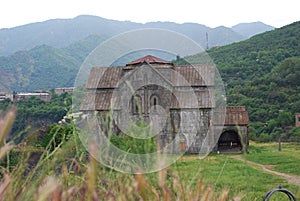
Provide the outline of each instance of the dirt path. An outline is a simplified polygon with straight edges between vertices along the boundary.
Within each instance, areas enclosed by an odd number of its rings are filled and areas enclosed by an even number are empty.
[[[265,165],[261,164],[251,161],[245,159],[240,155],[235,155],[233,156],[229,156],[231,157],[238,160],[248,163],[252,165],[260,168],[264,171],[271,174],[279,176],[284,178],[289,182],[287,183],[293,184],[299,186],[300,186],[300,176],[292,175],[275,171],[270,169],[273,166],[269,165]]]

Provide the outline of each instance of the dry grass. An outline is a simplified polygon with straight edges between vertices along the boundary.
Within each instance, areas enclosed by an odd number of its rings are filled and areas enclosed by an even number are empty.
[[[181,180],[175,172],[170,173],[166,168],[157,173],[156,183],[149,182],[146,176],[142,174],[128,175],[115,172],[102,166],[92,157],[85,158],[84,152],[80,152],[75,136],[73,141],[69,142],[64,146],[59,149],[56,149],[51,153],[46,152],[48,156],[42,156],[36,166],[26,173],[28,157],[26,154],[14,169],[10,171],[9,168],[2,168],[2,178],[0,184],[0,201],[4,200],[13,201],[35,200],[42,201],[69,201],[78,200],[82,201],[86,200],[90,201],[105,200],[150,200],[167,201],[180,200],[195,201],[218,200],[223,201],[228,200],[228,190],[223,190],[220,194],[216,194],[213,188],[202,183],[200,178],[194,187],[184,185]],[[5,143],[5,139],[13,123],[15,116],[15,111],[11,110],[0,120],[0,140],[1,144],[0,155],[3,158],[14,146],[10,143]],[[92,144],[89,151],[93,153],[95,149]]]

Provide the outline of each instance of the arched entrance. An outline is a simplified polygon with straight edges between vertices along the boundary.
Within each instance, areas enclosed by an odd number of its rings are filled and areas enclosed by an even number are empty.
[[[218,141],[218,151],[223,152],[238,152],[242,151],[242,145],[240,137],[236,130],[225,130],[221,135]]]

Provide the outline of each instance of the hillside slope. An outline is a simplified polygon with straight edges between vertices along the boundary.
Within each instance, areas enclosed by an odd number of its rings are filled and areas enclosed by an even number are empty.
[[[250,115],[250,119],[252,123],[252,130],[257,136],[262,135],[269,135],[270,139],[278,138],[279,134],[283,133],[286,138],[290,137],[287,131],[294,126],[294,114],[300,111],[300,85],[299,81],[300,73],[300,22],[296,22],[279,29],[261,34],[242,42],[210,50],[209,54],[216,64],[227,87],[227,92],[228,104],[233,105],[245,105]]]
[[[248,110],[251,124],[250,128],[252,140],[256,138],[263,141],[272,140],[282,137],[287,140],[296,139],[300,141],[300,129],[293,128],[295,124],[295,114],[300,112],[300,40],[300,22],[295,22],[287,26],[257,35],[247,40],[240,42],[217,48],[210,49],[208,53],[217,67],[226,86],[227,104],[232,105],[245,105]],[[199,63],[201,58],[201,54],[196,54],[185,59],[192,63]],[[180,60],[179,62],[183,63],[185,60]]]
[[[20,51],[10,56],[4,57],[5,56],[0,57],[0,91],[7,91],[11,92],[14,91],[18,92],[23,91],[31,91],[41,89],[45,90],[57,87],[68,87],[73,86],[76,75],[81,64],[85,58],[102,40],[104,39],[98,36],[91,36],[79,42],[71,45],[65,48],[60,49],[45,45],[38,46],[28,51]]]

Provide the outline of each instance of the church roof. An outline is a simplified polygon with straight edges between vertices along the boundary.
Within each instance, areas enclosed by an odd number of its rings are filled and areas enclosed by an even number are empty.
[[[116,88],[119,81],[123,75],[122,67],[99,67],[97,68],[92,68],[86,86],[87,89],[101,89]]]
[[[81,110],[110,110],[110,101],[113,91],[120,88],[123,79],[130,81],[133,83],[139,83],[141,80],[146,79],[158,80],[160,84],[165,83],[163,84],[169,83],[170,87],[176,89],[182,87],[197,87],[200,88],[194,91],[199,104],[192,102],[188,94],[184,93],[184,91],[177,91],[177,96],[181,99],[180,104],[173,98],[170,104],[171,108],[175,109],[184,108],[190,108],[196,105],[200,108],[215,108],[215,102],[213,95],[214,78],[215,73],[213,65],[197,64],[189,65],[175,66],[170,62],[164,60],[150,55],[148,55],[137,60],[131,62],[125,66],[105,67],[98,67],[92,68],[86,85],[87,92],[81,106]],[[139,69],[143,70],[140,73]],[[161,77],[155,77],[156,75]]]
[[[176,86],[184,86],[188,83],[188,86],[214,86],[215,82],[215,69],[213,65],[198,64],[194,64],[192,65],[175,66],[174,65],[173,70],[178,73],[182,76],[182,78],[178,76],[175,74],[172,79],[172,83]],[[181,79],[184,78],[183,80]]]
[[[155,57],[151,55],[148,55],[146,56],[131,62],[127,64],[126,65],[126,66],[130,65],[145,64],[143,63],[150,64],[167,64],[172,65],[174,64],[170,62],[159,58]]]

